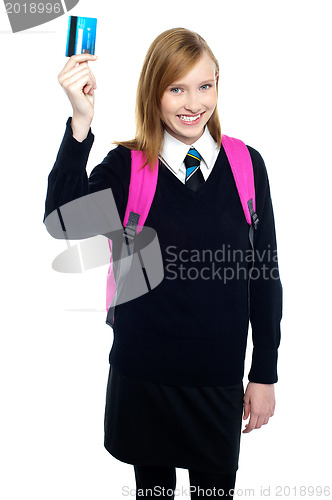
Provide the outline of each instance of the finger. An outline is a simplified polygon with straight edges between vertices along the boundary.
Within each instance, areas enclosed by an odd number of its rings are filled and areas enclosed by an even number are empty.
[[[83,89],[83,91],[86,95],[87,94],[93,95],[94,87],[90,85],[86,85]]]
[[[94,82],[90,83],[92,84],[88,83],[84,86],[82,90],[83,90],[84,93],[90,93],[91,90],[95,90],[97,87],[97,86]]]
[[[79,79],[73,82],[68,86],[65,87],[66,91],[71,93],[73,94],[77,92],[77,91],[81,91],[83,93],[86,86],[91,84],[87,81],[86,77],[83,77]]]
[[[66,79],[71,77],[79,72],[84,68],[87,68],[89,71],[91,75],[91,77],[94,81],[95,82],[96,80],[94,75],[89,66],[87,62],[84,62],[62,74],[59,74],[58,76],[58,80],[60,84]]]
[[[241,432],[244,433],[248,433],[252,431],[255,428],[257,420],[257,416],[253,416],[251,413],[250,419],[248,424],[246,424],[245,429]]]
[[[85,69],[70,78],[66,79],[62,82],[62,86],[66,89],[76,90],[80,85],[81,90],[86,84],[93,84],[90,77],[90,73]]]
[[[58,79],[60,84],[63,86],[69,85],[74,82],[80,78],[84,75],[88,76],[92,76],[89,68],[85,66],[86,67],[78,68],[74,68],[77,70],[73,72],[70,72],[70,74],[65,73],[62,77]]]
[[[67,78],[71,77],[72,76],[78,72],[83,68],[88,68],[88,62],[83,62],[73,68],[65,72],[61,72],[58,76],[58,79],[60,83]]]
[[[243,420],[246,420],[248,417],[250,413],[250,403],[245,402],[244,405],[244,409]]]
[[[86,84],[83,88],[82,91],[84,94],[85,94],[89,93],[89,92],[91,89],[92,88],[91,85]]]
[[[259,416],[257,419],[255,427],[255,429],[257,429],[261,428],[261,427],[263,424],[265,417]]]
[[[73,72],[72,76],[76,75],[81,75],[85,74],[89,75],[89,80],[87,81],[91,81],[92,85],[96,85],[96,79],[94,75],[90,69],[87,64],[82,68],[77,67],[73,69],[74,73]],[[65,79],[70,78],[71,76],[70,74],[66,74],[62,81],[62,83],[60,82],[61,86]],[[82,70],[87,69],[87,72]]]
[[[98,56],[93,55],[88,53],[83,53],[85,54],[79,54],[71,56],[60,73],[59,76],[68,70],[69,70],[73,68],[79,63],[86,61],[92,61],[96,60]]]

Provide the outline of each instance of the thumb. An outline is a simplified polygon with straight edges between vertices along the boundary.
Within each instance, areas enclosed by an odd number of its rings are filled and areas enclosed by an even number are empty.
[[[245,420],[249,417],[250,413],[250,403],[248,402],[244,402],[244,409],[243,420]]]

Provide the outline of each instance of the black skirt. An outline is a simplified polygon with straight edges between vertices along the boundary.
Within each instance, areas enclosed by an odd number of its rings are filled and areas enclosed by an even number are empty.
[[[110,366],[107,388],[104,427],[104,446],[111,455],[123,462],[135,465],[171,466],[213,473],[226,474],[235,472],[238,468],[243,409],[243,382],[230,386],[207,387],[173,386],[138,381],[121,374],[114,367]]]

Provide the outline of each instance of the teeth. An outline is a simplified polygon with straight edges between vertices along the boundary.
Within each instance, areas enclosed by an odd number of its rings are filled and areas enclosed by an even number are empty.
[[[196,120],[202,115],[200,114],[197,115],[192,117],[183,115],[179,115],[179,117],[181,120],[191,122]]]

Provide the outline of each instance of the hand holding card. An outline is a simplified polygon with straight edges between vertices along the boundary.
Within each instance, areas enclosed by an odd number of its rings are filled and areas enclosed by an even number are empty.
[[[73,16],[69,16],[67,37],[66,56],[70,58],[58,76],[58,81],[65,91],[72,105],[73,110],[73,114],[71,122],[74,137],[80,141],[84,140],[89,130],[94,114],[94,89],[96,89],[96,79],[89,67],[88,61],[96,60],[95,51],[95,44],[97,19],[93,18]]]
[[[75,132],[74,136],[79,140],[83,140],[86,136],[89,130],[94,114],[94,90],[97,86],[95,77],[89,67],[88,62],[96,60],[97,56],[86,53],[71,56],[58,76],[58,81],[65,91],[72,105],[73,110],[72,125],[75,124]]]

